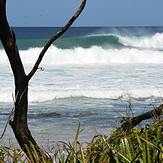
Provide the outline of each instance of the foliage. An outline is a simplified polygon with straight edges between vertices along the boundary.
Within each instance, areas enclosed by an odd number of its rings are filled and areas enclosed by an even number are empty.
[[[61,142],[51,147],[51,152],[50,156],[52,157],[54,163],[113,163],[158,163],[163,161],[163,120],[158,120],[151,124],[152,125],[147,125],[143,128],[139,128],[131,129],[127,131],[124,131],[120,128],[114,131],[114,133],[110,136],[101,135],[95,136],[92,140],[87,146],[83,147],[79,140],[80,130],[80,124],[78,127],[76,134],[75,139],[73,143],[67,143]],[[22,162],[30,162],[26,156],[22,150],[15,149],[13,150],[2,147],[0,149],[0,162],[15,162],[13,163]],[[34,155],[40,162],[38,157],[33,146],[33,150],[28,150],[34,152],[28,155]],[[42,150],[42,160],[46,163],[46,158],[44,150]]]

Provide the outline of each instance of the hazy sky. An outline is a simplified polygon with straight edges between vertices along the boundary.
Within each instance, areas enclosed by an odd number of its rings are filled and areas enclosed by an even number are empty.
[[[88,0],[87,6],[81,16],[78,20],[73,26],[163,26],[163,0]],[[62,26],[69,18],[79,6],[80,0],[8,0],[7,5],[7,9],[8,17],[11,26]]]

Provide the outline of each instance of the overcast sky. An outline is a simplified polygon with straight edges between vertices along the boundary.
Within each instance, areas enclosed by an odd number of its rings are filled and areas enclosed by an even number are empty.
[[[73,26],[163,26],[163,0],[88,0],[87,6],[82,14],[78,20]],[[65,23],[78,7],[81,1],[79,0],[7,0],[7,13],[9,21],[11,26],[61,26]]]

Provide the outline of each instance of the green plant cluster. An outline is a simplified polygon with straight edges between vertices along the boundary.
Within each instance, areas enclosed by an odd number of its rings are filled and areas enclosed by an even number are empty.
[[[80,132],[80,124],[76,133],[75,139],[73,143],[65,143],[63,142],[54,146],[51,150],[52,151],[50,155],[52,158],[54,163],[159,163],[163,162],[163,120],[158,120],[149,125],[142,128],[136,128],[125,131],[121,128],[117,128],[111,136],[99,135],[94,137],[91,142],[87,144],[87,146],[82,145],[79,140]],[[13,162],[15,163],[20,162],[24,163],[25,162],[33,162],[27,158],[22,150],[15,149],[13,150],[1,147],[0,150],[0,163],[7,162]],[[42,162],[47,162],[44,155],[44,152],[42,152]],[[33,154],[37,157],[37,153],[35,151]],[[38,160],[39,163],[39,157]]]

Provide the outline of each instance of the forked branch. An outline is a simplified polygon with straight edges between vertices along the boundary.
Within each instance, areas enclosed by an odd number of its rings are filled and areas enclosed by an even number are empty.
[[[29,81],[36,72],[37,71],[40,64],[46,52],[49,48],[54,42],[56,40],[64,33],[68,30],[73,23],[79,16],[83,10],[86,4],[87,0],[83,0],[80,6],[73,16],[71,18],[66,24],[65,26],[60,29],[56,34],[55,32],[55,35],[51,37],[44,47],[40,54],[39,55],[39,56],[34,66],[31,71],[28,75],[27,77]]]
[[[28,127],[27,115],[28,109],[28,87],[29,81],[35,73],[37,70],[46,52],[52,43],[62,35],[68,29],[81,13],[83,10],[86,4],[87,0],[83,0],[79,8],[73,16],[64,27],[51,38],[44,47],[39,56],[34,66],[28,76],[26,76],[23,64],[22,63],[16,43],[16,38],[14,33],[10,28],[7,20],[6,11],[6,0],[0,0],[0,39],[3,45],[7,55],[14,75],[15,83],[15,94],[16,100],[14,104],[14,110],[15,108],[14,114],[13,121],[10,121],[10,124],[14,132],[15,136],[19,143],[19,144],[24,151],[26,153],[30,160],[35,160],[31,162],[38,162],[35,153],[37,153],[39,158],[39,162],[44,162],[42,157],[42,153],[40,148],[37,144],[35,140],[32,136],[30,131]],[[51,158],[48,157],[50,156],[45,155],[46,160],[52,162]],[[33,147],[35,148],[30,148]]]

